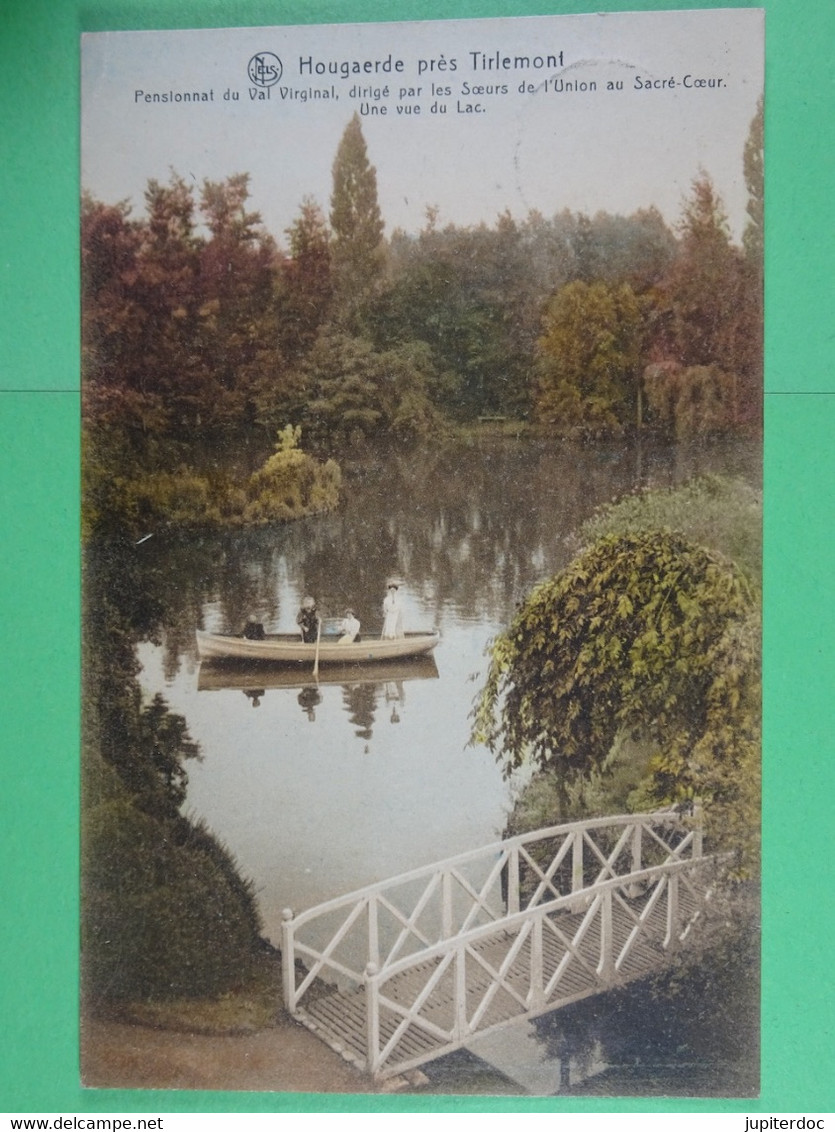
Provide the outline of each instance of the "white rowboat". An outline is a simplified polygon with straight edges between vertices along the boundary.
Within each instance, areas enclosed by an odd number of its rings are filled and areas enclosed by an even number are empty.
[[[268,634],[263,640],[253,640],[238,636],[212,633],[198,630],[196,636],[200,660],[242,660],[284,664],[314,664],[317,658],[317,643],[303,643],[298,633]],[[403,638],[385,639],[365,638],[358,642],[341,644],[334,638],[322,638],[318,644],[318,664],[374,663],[429,653],[440,642],[439,630],[406,633]]]

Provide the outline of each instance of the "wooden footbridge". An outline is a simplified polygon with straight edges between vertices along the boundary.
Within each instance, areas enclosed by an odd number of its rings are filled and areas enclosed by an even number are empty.
[[[658,971],[686,938],[708,895],[715,859],[704,855],[699,821],[668,812],[600,818],[527,833],[375,884],[295,915],[286,909],[282,929],[284,999],[287,1010],[346,1058],[379,1080],[403,1073],[462,1046],[479,1035],[536,1016]]]

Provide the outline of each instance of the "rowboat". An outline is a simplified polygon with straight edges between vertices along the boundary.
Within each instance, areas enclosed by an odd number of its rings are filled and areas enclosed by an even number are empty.
[[[318,643],[303,643],[298,633],[267,634],[264,639],[254,640],[232,635],[196,631],[198,651],[201,660],[235,660],[258,661],[276,664],[315,664],[317,657],[319,665],[334,664],[370,664],[426,654],[435,648],[440,639],[440,632],[435,629],[430,631],[408,632],[402,638],[388,639],[363,638],[359,642],[340,644],[335,636],[323,636]]]

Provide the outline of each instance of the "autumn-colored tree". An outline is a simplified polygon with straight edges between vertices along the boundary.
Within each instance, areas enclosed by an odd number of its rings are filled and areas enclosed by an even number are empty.
[[[194,369],[201,375],[196,410],[203,428],[250,425],[256,415],[255,406],[265,370],[274,367],[276,349],[272,313],[276,252],[275,243],[263,228],[259,212],[248,211],[249,174],[235,174],[220,182],[204,181],[201,195],[200,209],[211,236],[200,246],[199,303]]]
[[[680,421],[690,416],[689,431],[699,431],[698,404],[706,406],[704,429],[731,429],[759,419],[761,376],[761,309],[741,250],[732,243],[725,211],[708,175],[696,177],[679,225],[679,253],[669,274],[660,287],[658,307],[654,321],[651,361],[662,366],[652,376],[658,405],[669,403],[672,412],[659,418],[682,432]],[[667,376],[671,382],[665,393],[660,387]],[[680,405],[681,399],[696,410],[695,414]],[[721,420],[714,411],[721,403]]]
[[[81,336],[83,417],[88,429],[120,429],[123,433],[140,435],[161,423],[165,415],[156,399],[144,390],[141,374],[141,355],[139,348],[145,316],[135,292],[140,270],[138,259],[142,240],[142,225],[130,219],[130,207],[124,202],[111,206],[98,202],[85,192],[81,206]]]
[[[536,397],[536,416],[542,424],[558,431],[602,432],[617,429],[634,419],[639,405],[638,377],[644,321],[642,304],[628,285],[615,286],[577,281],[562,288],[548,304],[543,321],[544,331],[539,343],[539,381]]]
[[[282,295],[281,337],[285,354],[290,361],[296,360],[310,348],[320,327],[328,314],[333,294],[330,236],[322,211],[313,199],[308,197],[303,200],[298,217],[286,231],[289,241],[289,256],[281,269]]]

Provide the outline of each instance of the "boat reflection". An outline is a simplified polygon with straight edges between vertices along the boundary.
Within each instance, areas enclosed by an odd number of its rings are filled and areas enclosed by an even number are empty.
[[[323,688],[327,686],[341,686],[343,706],[358,738],[370,741],[379,704],[384,704],[390,724],[399,723],[405,698],[405,686],[409,681],[437,679],[439,675],[435,660],[429,655],[369,664],[354,663],[331,665],[321,669],[317,680],[306,666],[268,666],[244,662],[224,661],[203,661],[198,671],[197,691],[218,691],[241,690],[256,709],[267,694],[278,690],[295,691],[298,705],[310,723],[316,722],[318,706],[323,702]]]
[[[304,666],[268,666],[261,663],[203,661],[199,667],[197,685],[198,691],[208,691],[238,689],[245,691],[253,700],[260,699],[271,689],[296,689],[332,685],[355,687],[362,685],[376,685],[387,688],[409,680],[437,679],[439,674],[434,657],[429,654],[412,658],[366,664],[361,663],[331,664],[320,669],[317,679]]]

